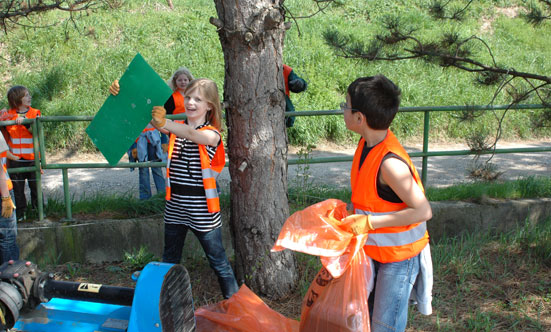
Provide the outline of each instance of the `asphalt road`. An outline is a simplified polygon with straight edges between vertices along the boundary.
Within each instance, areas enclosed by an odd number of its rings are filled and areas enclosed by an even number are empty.
[[[133,195],[137,196],[138,190],[138,170],[132,172],[128,169],[69,169],[70,194],[76,198],[84,196],[92,197],[97,194],[113,193]],[[515,179],[532,175],[551,176],[551,152],[532,153],[500,154],[494,156],[492,160],[502,174],[501,179]],[[447,156],[445,157],[430,157],[428,161],[427,187],[444,187],[454,184],[471,182],[467,175],[468,171],[473,166],[473,156]],[[302,182],[302,177],[306,174],[313,185],[324,185],[340,187],[349,187],[349,173],[351,162],[336,162],[338,163],[311,164],[306,172],[300,167],[290,165],[288,171],[289,187]],[[63,200],[63,184],[61,170],[46,170],[42,178],[42,187],[46,198],[56,197]],[[311,158],[352,156],[354,147],[323,146],[317,148],[309,154]],[[66,157],[62,155],[58,155],[48,158],[49,163],[71,162],[69,163],[106,162],[101,154]],[[545,142],[501,143],[497,148],[540,147],[551,147],[551,142]],[[464,150],[468,148],[461,144],[440,144],[428,146],[430,151],[454,150]],[[223,190],[229,190],[230,179],[227,167],[219,176],[219,182]],[[406,145],[407,152],[421,151],[421,145]],[[412,159],[419,172],[421,172],[421,158]],[[289,159],[297,158],[296,149],[290,148]]]

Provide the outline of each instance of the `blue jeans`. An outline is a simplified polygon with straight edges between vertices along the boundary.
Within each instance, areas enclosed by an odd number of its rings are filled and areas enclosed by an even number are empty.
[[[419,255],[414,257],[400,262],[388,263],[381,263],[373,260],[376,275],[374,291],[370,294],[369,303],[369,308],[372,312],[371,319],[371,332],[405,331],[407,323],[409,298],[418,274],[420,265],[419,259]]]
[[[17,233],[17,226],[15,210],[14,210],[9,218],[4,218],[0,216],[0,264],[1,264],[10,260],[19,260],[19,248],[16,241]],[[9,192],[13,202],[14,198],[13,190]]]
[[[164,237],[165,241],[163,256],[163,262],[176,264],[180,263],[183,247],[188,230],[192,231],[198,239],[205,253],[211,267],[217,276],[222,293],[225,299],[230,298],[239,288],[231,266],[225,252],[222,242],[221,226],[209,232],[201,232],[191,229],[185,225],[175,224],[165,224],[165,233]]]
[[[149,172],[149,168],[141,167],[139,170],[139,199],[143,200],[148,199],[152,196]],[[165,180],[162,171],[162,167],[152,167],[151,171],[157,192],[161,192],[165,191]],[[147,158],[148,161],[160,161],[156,157],[155,147],[151,144],[147,144],[148,153]]]

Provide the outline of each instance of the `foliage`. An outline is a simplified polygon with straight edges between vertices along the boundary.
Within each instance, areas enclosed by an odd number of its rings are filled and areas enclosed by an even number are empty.
[[[436,312],[431,316],[421,316],[412,309],[410,313],[411,325],[421,330],[460,331],[544,331],[549,329],[548,315],[541,309],[549,304],[549,280],[545,277],[549,272],[551,253],[550,239],[551,229],[551,218],[535,226],[526,222],[504,234],[479,233],[450,238],[444,238],[431,246],[435,278],[433,306]]]
[[[124,261],[125,265],[131,269],[136,270],[140,270],[144,268],[149,262],[153,261],[157,261],[159,260],[154,254],[150,252],[148,248],[141,245],[138,250],[134,250],[130,252],[124,252]]]
[[[486,198],[507,199],[515,199],[534,198],[551,197],[551,178],[535,176],[528,177],[512,181],[506,181],[490,183],[486,182],[478,182],[470,184],[461,184],[452,186],[445,188],[426,188],[426,197],[431,201],[445,201],[468,200],[478,201]]]
[[[12,27],[4,37],[0,49],[0,74],[5,83],[0,89],[3,96],[11,85],[21,84],[29,87],[33,97],[33,105],[42,110],[44,115],[94,115],[107,96],[107,88],[114,79],[119,78],[134,55],[139,51],[161,77],[168,79],[174,70],[181,66],[189,67],[196,77],[211,77],[222,89],[224,73],[223,57],[215,28],[207,20],[216,14],[213,2],[197,0],[174,1],[174,10],[170,9],[165,1],[111,0],[107,6],[101,5],[86,11],[66,25],[67,12],[55,11],[32,17],[35,26],[20,25]],[[421,26],[416,32],[421,40],[432,38],[442,29],[462,38],[478,33],[490,47],[499,64],[507,64],[520,71],[548,73],[551,69],[551,63],[547,60],[551,45],[547,40],[550,21],[545,19],[537,26],[533,26],[520,17],[507,17],[501,12],[516,5],[529,6],[519,1],[474,1],[468,9],[478,16],[466,15],[461,23],[431,20],[426,13],[425,1],[370,1],[358,0],[334,1],[325,8],[325,4],[300,0],[286,0],[289,22],[296,22],[286,34],[284,61],[309,82],[305,93],[290,95],[297,110],[325,110],[336,109],[345,96],[347,85],[357,77],[383,73],[397,83],[403,91],[401,106],[471,105],[486,103],[493,98],[494,90],[492,86],[477,87],[472,81],[494,81],[492,77],[481,77],[409,60],[396,63],[352,61],[334,56],[323,38],[322,30],[334,29],[351,38],[362,39],[372,37],[381,32],[378,26],[390,12],[403,13],[400,20],[407,26]],[[294,127],[288,129],[289,143],[306,146],[327,139],[342,143],[355,141],[358,137],[347,130],[339,116],[297,117]],[[85,133],[86,122],[49,123],[45,124],[48,149],[94,150],[94,146]],[[533,129],[543,112],[510,112],[503,122],[503,138],[520,138],[550,135],[551,128],[543,126]],[[442,112],[431,118],[431,131],[435,136],[455,138],[467,136],[469,124],[459,122],[448,112]],[[421,114],[401,114],[395,118],[392,128],[400,138],[419,136],[422,128]],[[475,119],[479,127],[495,128],[495,117],[488,111]],[[322,4],[323,11],[307,19],[298,19],[317,12]],[[506,103],[506,96],[499,96],[494,103]],[[3,97],[0,107],[5,107],[8,103]],[[532,97],[522,103],[536,103]],[[510,52],[520,48],[524,52]]]

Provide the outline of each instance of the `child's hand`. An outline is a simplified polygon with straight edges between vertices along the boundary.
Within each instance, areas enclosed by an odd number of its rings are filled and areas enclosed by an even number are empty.
[[[12,160],[18,160],[22,158],[18,156],[13,154],[11,151],[7,151],[7,159]]]
[[[162,128],[165,126],[166,122],[166,110],[161,106],[154,106],[152,112],[152,119],[151,123],[157,128]]]
[[[349,216],[342,219],[341,222],[345,225],[346,229],[355,234],[356,235],[367,233],[369,231],[374,229],[371,223],[369,215],[354,214]]]
[[[162,145],[161,143],[162,150],[164,153],[168,153],[168,143],[163,143]]]
[[[116,96],[118,95],[120,91],[120,87],[119,82],[120,81],[116,80],[115,79],[109,88],[109,92],[113,95]]]
[[[20,125],[24,119],[23,117],[18,117],[15,119],[16,123],[16,124]]]

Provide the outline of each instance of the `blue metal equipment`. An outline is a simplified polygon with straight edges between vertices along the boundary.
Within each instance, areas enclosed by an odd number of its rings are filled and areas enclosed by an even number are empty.
[[[181,265],[153,262],[149,263],[142,271],[136,272],[137,278],[136,288],[110,286],[98,284],[69,282],[53,280],[53,275],[40,272],[34,263],[22,261],[11,261],[0,265],[0,331],[57,332],[150,332],[195,331],[195,322],[191,288],[189,276],[185,268]]]

